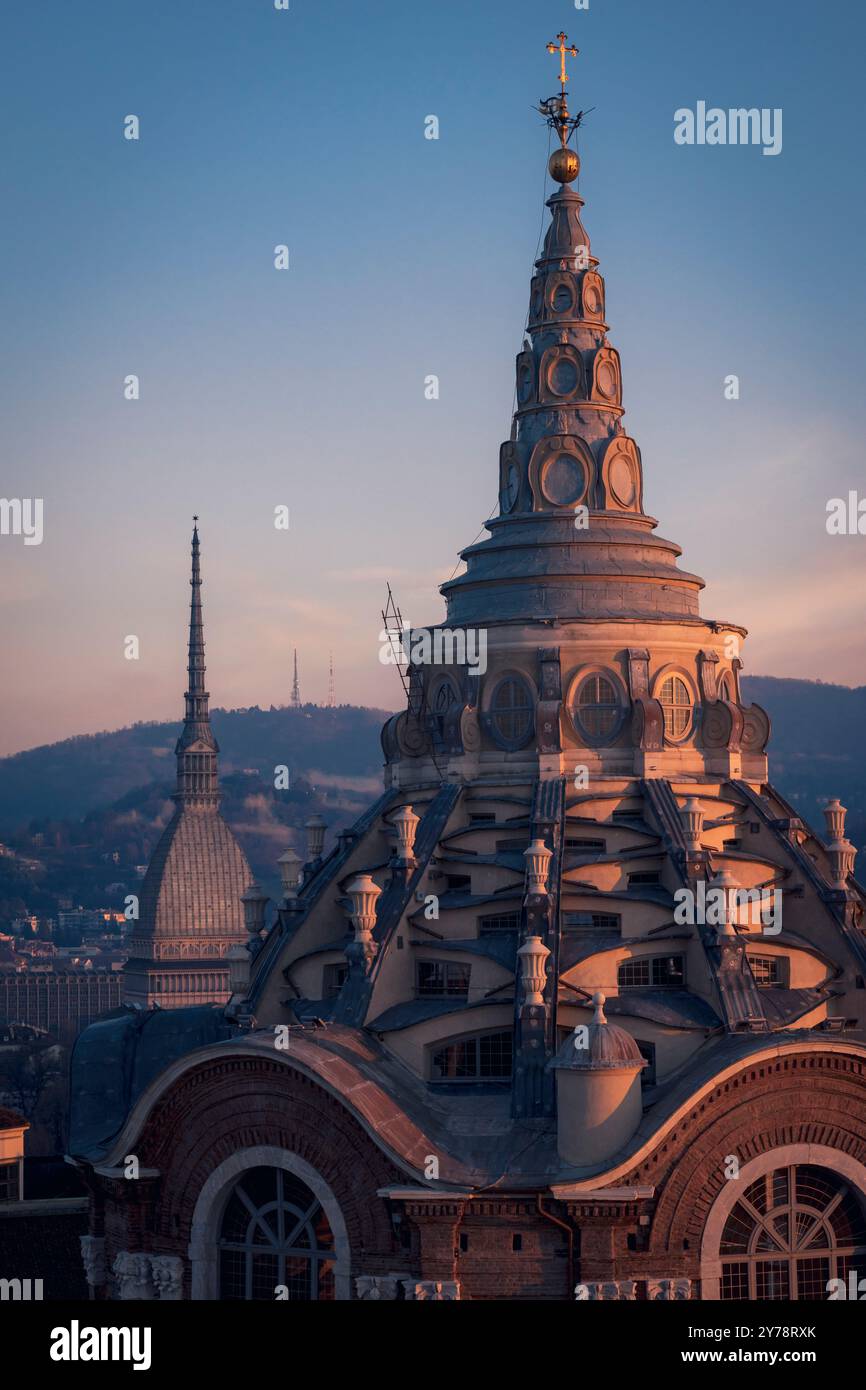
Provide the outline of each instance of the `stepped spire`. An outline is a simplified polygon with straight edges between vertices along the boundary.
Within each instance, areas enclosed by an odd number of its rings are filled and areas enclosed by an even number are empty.
[[[212,804],[218,800],[218,774],[217,763],[218,745],[211,729],[209,714],[209,694],[205,687],[205,655],[201,595],[200,546],[197,524],[198,517],[194,517],[194,528],[192,538],[191,593],[188,650],[188,685],[185,695],[184,729],[176,745],[177,779],[176,802]]]
[[[547,49],[560,60],[560,93],[540,102],[538,109],[560,141],[549,162],[549,174],[558,186],[546,202],[552,216],[531,282],[529,315],[523,346],[516,359],[516,405],[510,437],[500,448],[499,516],[486,523],[491,535],[463,552],[467,571],[443,585],[449,623],[481,624],[512,619],[530,621],[643,618],[699,620],[698,596],[704,581],[677,568],[680,547],[654,534],[656,522],[644,512],[642,458],[637,444],[623,429],[621,358],[609,340],[605,312],[605,286],[581,219],[583,200],[574,184],[580,171],[580,159],[569,143],[586,113],[571,114],[567,103],[565,59],[576,54],[562,33]]]

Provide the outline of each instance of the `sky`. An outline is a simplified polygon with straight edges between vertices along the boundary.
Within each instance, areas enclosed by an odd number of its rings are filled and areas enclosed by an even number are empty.
[[[556,63],[544,46],[561,28],[580,49],[569,88],[573,106],[593,109],[580,134],[585,223],[606,282],[610,340],[622,353],[626,427],[642,447],[646,508],[683,548],[683,567],[705,577],[704,614],[746,625],[745,672],[866,683],[864,536],[827,534],[827,500],[866,488],[863,460],[863,10],[849,3],[593,0],[581,11],[569,0],[453,0],[409,5],[403,0],[289,0],[147,0],[4,6],[0,116],[5,205],[0,228],[0,497],[43,499],[43,543],[0,535],[0,755],[81,733],[182,716],[191,516],[200,515],[209,688],[214,706],[287,704],[297,647],[303,699],[324,702],[333,651],[337,700],[396,708],[403,702],[396,671],[378,661],[386,579],[414,625],[442,620],[439,589],[496,505],[499,443],[509,436],[514,374],[542,217],[548,133],[532,105],[557,90]],[[674,112],[697,106],[782,108],[782,153],[767,157],[758,146],[677,145]],[[425,400],[425,377],[439,376],[439,400]],[[124,139],[126,116],[139,117],[140,139]],[[289,269],[274,269],[275,246],[289,247]],[[274,508],[289,507],[289,530],[274,528]],[[140,399],[124,399],[129,374],[140,378]],[[439,140],[424,139],[427,116],[439,118]],[[724,397],[728,375],[739,377],[739,400]]]

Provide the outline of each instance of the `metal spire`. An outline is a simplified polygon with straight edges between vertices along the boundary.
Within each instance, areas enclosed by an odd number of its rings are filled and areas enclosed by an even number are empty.
[[[218,795],[217,760],[218,747],[210,725],[209,712],[209,693],[205,687],[205,653],[201,596],[200,544],[197,526],[198,517],[194,516],[194,526],[192,538],[191,591],[188,648],[188,682],[185,694],[184,728],[175,748],[177,760],[177,788],[174,799],[186,802],[215,800]]]

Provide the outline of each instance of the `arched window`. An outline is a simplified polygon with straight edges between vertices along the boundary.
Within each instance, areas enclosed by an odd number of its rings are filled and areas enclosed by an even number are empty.
[[[866,1224],[860,1198],[845,1179],[828,1169],[811,1165],[792,1164],[764,1174],[750,1184],[733,1207],[723,1228],[719,1250],[721,1266],[720,1298],[731,1301],[801,1300],[825,1301],[828,1296],[827,1281],[838,1278],[846,1281],[849,1269],[863,1270],[866,1253]]]
[[[615,686],[609,678],[600,674],[592,674],[584,680],[578,691],[574,709],[574,715],[582,733],[591,740],[595,741],[610,737],[619,724],[622,708]]]
[[[495,688],[490,708],[490,724],[495,737],[505,748],[516,749],[524,745],[533,730],[534,702],[529,686],[520,677],[503,678]]]
[[[292,1173],[268,1166],[249,1169],[232,1190],[221,1221],[219,1244],[220,1270],[220,1299],[274,1301],[278,1287],[285,1287],[289,1301],[333,1300],[335,1296],[334,1275],[334,1236],[318,1199],[302,1180]]]
[[[689,730],[692,718],[692,699],[688,684],[679,676],[674,674],[666,677],[661,686],[658,697],[663,709],[665,734],[670,738],[682,738]]]

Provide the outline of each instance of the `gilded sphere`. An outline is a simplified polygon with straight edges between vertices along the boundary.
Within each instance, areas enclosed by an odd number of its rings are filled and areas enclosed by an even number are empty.
[[[567,147],[561,147],[552,154],[549,163],[549,171],[553,180],[562,184],[570,183],[577,177],[580,167],[580,161],[576,152]]]

